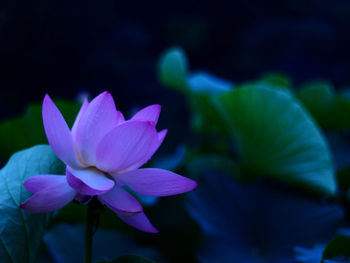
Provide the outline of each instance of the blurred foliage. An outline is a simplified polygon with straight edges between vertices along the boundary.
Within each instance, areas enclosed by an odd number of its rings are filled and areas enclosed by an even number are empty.
[[[159,76],[161,83],[181,92],[187,92],[186,85],[186,80],[188,73],[188,66],[187,59],[182,49],[178,47],[174,47],[166,52],[160,60],[159,65],[160,72]]]
[[[298,263],[303,263],[350,263],[350,255],[349,251],[350,241],[350,233],[348,229],[341,229],[337,235],[326,245],[317,244],[311,249],[300,247],[296,247],[295,252],[295,257]]]
[[[124,258],[117,258],[126,254],[136,254],[151,258],[159,262],[165,262],[160,253],[155,248],[141,246],[136,243],[133,234],[128,233],[128,234],[109,229],[100,229],[94,234],[93,247],[93,262],[136,262],[138,261],[131,261],[132,259],[136,260],[137,258],[133,256]],[[55,263],[70,263],[83,262],[84,248],[84,226],[81,224],[77,225],[65,224],[55,224],[46,234],[44,238],[44,242],[51,257]],[[139,260],[147,260],[140,256]],[[114,261],[115,257],[119,260]]]
[[[187,83],[188,86],[191,91],[195,93],[200,93],[212,95],[218,95],[220,94],[231,90],[234,84],[228,81],[217,77],[207,72],[201,71],[200,72],[196,72],[188,76]]]
[[[206,172],[199,181],[199,186],[197,190],[191,193],[188,208],[189,212],[199,225],[206,238],[198,253],[199,262],[228,262],[271,263],[292,262],[294,246],[309,246],[317,242],[326,242],[343,222],[344,213],[341,205],[322,202],[309,196],[302,195],[294,190],[282,185],[271,184],[262,180],[252,183],[236,182],[223,173]]]
[[[335,130],[350,130],[350,120],[349,116],[350,110],[350,99],[344,95],[335,92],[331,84],[324,82],[319,81],[306,84],[301,89],[297,94],[298,97],[305,106],[320,125],[325,128]]]
[[[287,75],[280,73],[276,72],[272,72],[264,75],[259,79],[259,82],[272,86],[275,86],[280,87],[287,90],[292,88],[292,81]]]
[[[210,155],[201,154],[197,154],[197,156],[193,157],[186,165],[187,174],[190,174],[194,178],[200,178],[201,175],[209,171],[213,171],[220,172],[234,176],[236,179],[241,180],[245,179],[240,170],[239,166],[235,160],[227,156],[223,155],[214,154]]]
[[[298,246],[312,236],[309,230],[299,245],[296,240],[292,241],[291,234],[296,233],[305,228],[302,224],[296,227],[294,231],[288,230],[289,249],[278,255],[278,248],[283,238],[276,238],[278,242],[271,251],[266,252],[266,240],[262,237],[264,244],[256,250],[252,244],[255,240],[243,247],[244,241],[236,240],[256,237],[256,233],[229,232],[236,221],[229,214],[235,205],[239,207],[238,215],[242,216],[242,209],[249,209],[251,205],[247,202],[238,203],[232,195],[235,191],[241,198],[248,200],[254,196],[242,197],[246,193],[237,188],[227,189],[230,182],[225,180],[226,184],[218,185],[224,180],[219,174],[229,174],[234,181],[249,184],[247,188],[257,184],[263,177],[277,180],[268,183],[273,184],[285,182],[302,189],[304,193],[319,193],[318,198],[331,195],[349,213],[349,174],[350,164],[348,154],[350,149],[349,144],[350,98],[344,93],[336,92],[328,82],[322,81],[309,82],[296,91],[292,81],[286,75],[274,72],[264,75],[258,79],[241,84],[234,84],[229,81],[220,79],[202,71],[194,74],[188,72],[186,83],[176,88],[187,100],[190,111],[192,128],[201,139],[199,145],[193,144],[194,149],[189,151],[186,167],[187,173],[200,180],[204,174],[210,173],[210,183],[200,181],[200,188],[191,194],[192,204],[188,210],[192,216],[198,223],[205,234],[205,243],[197,254],[200,262],[229,262],[234,259],[243,262],[294,262],[291,254],[293,246]],[[312,249],[297,248],[297,262],[321,262],[323,249],[326,255],[330,249],[331,256],[323,259],[323,263],[341,262],[342,245],[335,245],[339,250],[334,249],[333,240],[330,245],[316,246]],[[271,214],[278,217],[281,211],[276,203],[262,200],[268,197],[268,192],[264,192],[258,200],[259,206],[253,206],[252,211],[242,220],[256,224],[265,230],[278,225],[278,221],[266,220],[253,215],[254,213],[267,214],[268,208],[264,207],[260,211],[260,206],[267,202],[275,211]],[[313,220],[314,224],[321,222],[320,214],[310,207],[303,211],[295,212],[289,219],[301,221],[295,217],[307,215],[306,210],[315,216]],[[341,225],[336,222],[322,241],[327,242],[326,237],[330,238]],[[297,191],[294,195],[299,199],[300,205],[306,205],[308,198]],[[287,206],[288,191],[280,192],[281,205]],[[322,240],[318,236],[308,242],[310,246]],[[274,228],[267,234],[270,236],[281,231]],[[219,195],[221,199],[214,201],[208,200],[207,196],[213,199],[215,195]],[[160,63],[158,70],[161,79],[164,72]],[[167,66],[168,69],[177,69],[179,63]],[[293,223],[283,219],[284,224],[289,228]],[[172,83],[162,81],[165,86],[174,87]],[[253,192],[263,191],[263,186],[259,186]],[[172,56],[171,52],[163,54],[163,58]],[[228,147],[218,147],[218,140]],[[326,209],[325,204],[319,204],[319,209]],[[330,222],[324,221],[323,231]],[[329,215],[336,215],[335,211],[328,211]],[[182,61],[187,61],[183,50]],[[222,222],[228,218],[231,218],[228,223]],[[213,187],[205,189],[206,184]],[[341,212],[338,219],[343,219]],[[315,228],[310,221],[310,228]],[[217,206],[223,202],[221,209]],[[209,202],[214,202],[212,208]],[[266,221],[267,225],[261,226]]]
[[[336,183],[330,154],[325,140],[318,128],[299,103],[287,92],[263,86],[243,86],[221,96],[218,103],[227,124],[238,147],[239,154],[245,167],[255,174],[264,174],[301,185],[308,185],[310,189],[328,194],[334,195],[336,191]]]
[[[324,263],[328,259],[338,258],[339,263],[340,262],[346,262],[344,261],[350,262],[350,253],[349,249],[350,245],[350,231],[348,230],[341,233],[339,234],[331,240],[325,248],[322,254],[322,259],[321,263]]]
[[[320,263],[322,259],[322,253],[324,249],[324,248],[326,246],[318,244],[311,248],[296,247],[295,250],[295,256],[296,262],[301,263]],[[323,263],[332,263],[327,261]]]
[[[48,145],[40,145],[14,154],[4,168],[0,170],[0,176],[1,180],[0,189],[1,193],[0,198],[0,211],[1,215],[0,224],[0,262],[5,263],[22,262],[35,263],[37,260],[41,245],[41,241],[47,227],[50,214],[35,214],[24,211],[18,206],[31,195],[24,189],[23,182],[30,177],[39,174],[60,174],[64,172],[64,168],[61,162],[57,158]]]
[[[221,134],[224,129],[225,131],[224,124],[220,122],[221,118],[217,110],[213,105],[212,98],[209,94],[218,95],[233,88],[233,84],[227,81],[218,78],[210,74],[201,72],[199,73],[189,74],[189,68],[186,56],[183,50],[175,47],[164,53],[160,60],[158,67],[158,75],[161,83],[183,94],[186,94],[190,102],[190,105],[193,112],[192,123],[196,130],[201,132],[216,133]]]
[[[336,191],[336,182],[330,153],[326,141],[311,117],[290,91],[291,82],[286,76],[279,74],[268,74],[257,81],[241,85],[228,85],[228,81],[212,78],[210,88],[198,89],[198,86],[205,87],[207,83],[202,76],[196,82],[203,82],[193,86],[188,84],[183,86],[179,91],[188,90],[184,93],[188,98],[189,104],[193,112],[194,128],[200,132],[212,134],[228,134],[231,138],[227,143],[235,143],[242,166],[248,173],[253,174],[272,176],[280,180],[286,180],[301,186],[307,186],[315,192],[319,191],[333,196]],[[164,69],[164,64],[160,63],[159,73],[161,78],[165,71],[169,76],[168,68],[178,72],[180,63],[175,63],[175,56],[172,50],[162,56],[168,58],[166,69]],[[192,78],[186,83],[194,83]],[[169,81],[164,84],[174,86]],[[174,57],[172,61],[169,57]],[[173,62],[172,66],[168,65]]]

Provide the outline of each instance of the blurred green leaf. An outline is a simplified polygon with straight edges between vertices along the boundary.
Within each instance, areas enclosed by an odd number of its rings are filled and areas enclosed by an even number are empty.
[[[350,142],[348,138],[347,137],[346,133],[341,133],[333,130],[331,131],[324,131],[325,138],[326,138],[331,151],[333,157],[335,170],[338,171],[345,168],[350,168]]]
[[[338,130],[345,129],[350,129],[350,120],[349,116],[350,112],[350,99],[343,95],[335,93],[332,86],[328,82],[320,81],[312,82],[304,85],[297,95],[298,97],[308,110],[315,119],[321,126],[325,128]]]
[[[45,145],[40,145],[14,154],[6,165],[0,172],[1,183],[0,186],[0,211],[1,215],[0,222],[0,262],[4,263],[9,262],[13,263],[36,262],[43,235],[48,223],[49,214],[35,214],[27,212],[21,209],[19,205],[31,195],[25,190],[22,183],[29,177],[39,174],[59,174],[64,173],[64,169],[63,165],[56,157],[49,146]]]
[[[190,102],[190,106],[192,110],[192,124],[195,131],[210,134],[222,134],[226,132],[226,127],[222,117],[213,103],[213,97],[209,95],[203,94],[191,94],[189,98]]]
[[[349,251],[350,245],[350,233],[346,233],[348,234],[340,234],[331,240],[325,248],[322,255],[322,263],[324,262],[324,260],[342,257],[344,259],[350,259],[350,249]]]
[[[239,167],[237,163],[233,158],[222,155],[212,154],[210,155],[201,155],[197,157],[188,163],[186,168],[188,174],[191,174],[192,178],[196,178],[201,174],[211,171],[218,171],[223,173],[228,174],[237,179],[241,179],[242,177]]]
[[[47,143],[47,141],[43,126],[41,104],[34,104],[29,106],[28,110],[21,116],[4,121],[0,125],[0,160],[6,161],[14,152],[39,144]],[[72,125],[80,107],[80,104],[66,101],[54,101],[70,127]]]
[[[337,173],[337,177],[338,185],[341,190],[348,191],[350,188],[350,170],[347,168],[343,168],[345,169],[340,169]]]
[[[163,54],[159,62],[158,71],[160,82],[164,85],[187,95],[192,112],[192,122],[194,129],[198,132],[221,134],[225,132],[225,127],[220,116],[212,102],[212,97],[221,93],[229,91],[233,86],[231,82],[218,78],[206,72],[199,72],[189,75],[188,62],[184,52],[179,46],[171,48]]]
[[[226,80],[217,77],[209,73],[201,71],[202,72],[197,72],[190,75],[189,76],[187,80],[187,83],[191,91],[195,93],[201,93],[211,95],[217,95],[231,90],[234,85],[230,82]]]
[[[270,88],[266,86],[255,86],[251,85],[241,87],[221,96],[216,104],[221,111],[236,143],[244,166],[252,173],[265,175],[291,182],[314,191],[332,195],[336,192],[336,182],[330,153],[326,142],[313,120],[296,99],[289,93],[279,89]]]
[[[110,261],[106,261],[100,263],[153,263],[155,262],[151,260],[141,256],[133,255],[126,255],[119,257],[117,259]]]
[[[290,89],[292,84],[292,83],[290,79],[287,75],[281,73],[275,72],[271,72],[273,73],[264,74],[259,80],[259,82],[272,86],[275,86],[286,89]]]
[[[169,87],[181,92],[187,92],[187,86],[186,81],[188,73],[188,65],[186,56],[183,50],[179,47],[173,47],[166,51],[162,56],[159,62],[158,70],[159,78],[162,84]]]
[[[345,256],[341,253],[340,255],[336,255],[330,259],[327,259],[323,258],[323,254],[325,250],[326,245],[321,244],[317,244],[312,248],[295,247],[295,259],[300,263],[350,263],[350,258]],[[342,249],[340,245],[340,247],[336,247],[336,251],[338,248],[340,251],[345,248],[343,247]],[[333,244],[337,246],[339,244]],[[338,241],[340,241],[337,237]],[[333,252],[336,252],[333,250],[332,248]]]

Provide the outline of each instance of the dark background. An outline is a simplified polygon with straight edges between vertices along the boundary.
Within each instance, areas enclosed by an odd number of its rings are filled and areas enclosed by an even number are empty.
[[[171,109],[168,116],[176,117],[175,113],[184,115],[183,102],[180,96],[160,86],[156,74],[157,61],[161,53],[171,46],[176,45],[182,46],[186,52],[192,69],[205,69],[219,76],[236,82],[255,78],[268,71],[281,71],[289,74],[296,84],[315,78],[326,78],[339,87],[344,87],[350,84],[350,14],[350,1],[299,0],[287,1],[268,0],[262,1],[131,1],[92,0],[80,1],[63,0],[59,1],[45,0],[13,0],[0,1],[0,119],[11,117],[23,112],[28,103],[41,101],[45,93],[49,93],[53,98],[74,98],[79,92],[89,91],[92,96],[108,89],[116,99],[117,107],[124,111],[137,106],[143,106],[153,103],[159,103]]]

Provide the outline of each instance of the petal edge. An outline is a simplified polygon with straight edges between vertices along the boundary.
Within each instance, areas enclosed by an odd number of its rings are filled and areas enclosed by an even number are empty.
[[[82,166],[77,157],[74,145],[72,136],[68,126],[59,110],[49,96],[50,95],[46,95],[43,102],[42,114],[44,127],[47,138],[50,145],[53,150],[58,157],[66,164],[73,167],[77,168],[81,168]]]
[[[127,216],[123,215],[117,213],[118,217],[127,224],[141,231],[149,233],[157,233],[159,232],[151,223],[147,217],[143,212],[140,213],[136,215],[131,216]]]
[[[81,117],[78,125],[76,129],[75,136],[76,147],[80,157],[84,163],[88,166],[95,166],[96,162],[96,148],[101,139],[118,123],[118,115],[113,98],[109,92],[103,92],[92,100],[87,107],[84,113]]]
[[[20,207],[25,210],[30,212],[37,213],[44,213],[53,211],[59,209],[63,207],[73,200],[76,193],[76,191],[69,186],[66,180],[65,176],[58,176],[63,178],[60,178],[53,184],[42,190],[37,192],[28,199],[21,204]]]
[[[151,148],[153,150],[154,145],[158,143],[158,135],[154,127],[151,122],[139,121],[128,121],[119,125],[109,132],[101,141],[97,147],[96,156],[96,164],[97,168],[109,173],[116,173],[124,170],[143,160],[148,154]]]
[[[161,106],[157,104],[155,104],[146,107],[137,112],[131,119],[132,120],[139,120],[150,121],[154,123],[156,125],[158,121],[161,109]]]
[[[134,191],[141,194],[151,196],[166,196],[179,194],[187,192],[192,190],[197,187],[197,183],[191,179],[182,176],[166,170],[154,168],[144,168],[130,171],[120,174],[114,176],[116,180],[127,185],[129,187]]]
[[[100,195],[112,189],[114,185],[114,181],[106,177],[106,175],[96,169],[89,169],[77,170],[70,168],[72,167],[67,167],[66,171],[67,181],[70,186],[76,190],[79,194],[84,195]]]
[[[134,197],[121,187],[116,185],[113,189],[104,194],[99,196],[100,201],[117,213],[124,215],[135,215],[143,211],[141,204],[137,201],[135,197]]]

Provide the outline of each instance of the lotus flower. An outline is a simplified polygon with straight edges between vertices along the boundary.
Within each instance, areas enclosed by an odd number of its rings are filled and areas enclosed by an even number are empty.
[[[23,183],[26,189],[34,194],[20,206],[27,211],[41,213],[56,210],[66,205],[74,199],[81,203],[86,203],[95,195],[101,203],[112,210],[126,223],[142,231],[154,233],[158,232],[152,225],[144,213],[141,205],[131,194],[122,187],[126,186],[139,194],[151,196],[168,196],[186,192],[195,188],[198,184],[192,180],[169,171],[161,169],[149,168],[139,168],[148,161],[159,147],[166,136],[167,130],[157,132],[156,127],[161,108],[159,105],[151,105],[139,111],[129,120],[125,120],[121,112],[117,111],[112,97],[107,91],[95,97],[90,103],[85,100],[71,130],[70,130],[60,112],[47,94],[43,103],[43,122],[48,141],[54,152],[66,165],[66,175],[38,175],[28,179]]]

